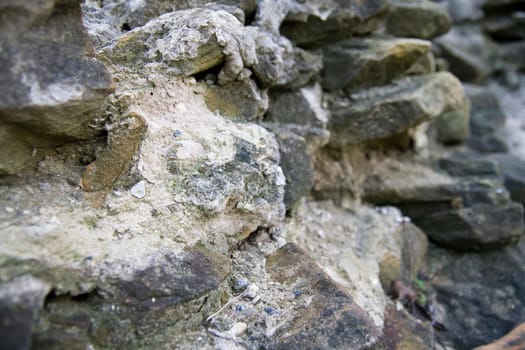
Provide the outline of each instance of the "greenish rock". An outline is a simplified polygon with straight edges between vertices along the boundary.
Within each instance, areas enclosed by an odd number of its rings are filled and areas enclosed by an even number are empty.
[[[355,35],[362,35],[370,32],[378,27],[380,22],[380,18],[385,12],[388,7],[388,0],[382,0],[364,1],[352,0],[348,1],[344,0],[335,0],[327,4],[323,1],[315,0],[303,1],[292,1],[292,5],[287,8],[287,14],[285,19],[280,28],[280,33],[289,38],[295,43],[300,46],[305,46],[322,45],[330,42],[334,42]]]
[[[312,298],[307,307],[298,306],[286,311],[294,315],[291,321],[287,324],[279,326],[274,336],[271,348],[276,349],[317,349],[322,348],[345,349],[367,349],[377,343],[379,332],[362,308],[357,305],[348,295],[344,289],[327,276],[309,256],[307,252],[293,243],[288,243],[266,259],[266,269],[273,279],[289,290],[304,290],[305,296]]]
[[[104,125],[98,119],[101,105],[114,87],[111,77],[105,66],[94,58],[94,52],[90,41],[82,24],[80,2],[75,0],[62,1],[46,0],[45,1],[7,2],[0,4],[0,12],[2,19],[0,26],[0,62],[2,66],[0,73],[0,85],[3,92],[0,97],[0,121],[17,125],[37,133],[54,137],[56,140],[89,139],[101,133]]]
[[[427,0],[393,0],[390,6],[390,10],[386,20],[386,29],[387,33],[400,37],[412,37],[424,39],[431,39],[444,34],[449,31],[452,25],[452,20],[445,7]]]
[[[525,287],[522,282],[525,277],[525,241],[523,238],[517,245],[509,246],[497,251],[485,252],[455,252],[445,249],[434,247],[430,250],[428,257],[428,274],[433,277],[432,285],[436,292],[436,315],[447,328],[448,332],[436,332],[437,340],[445,346],[460,349],[472,349],[478,346],[492,342],[506,334],[519,323],[525,322]]]
[[[5,349],[13,349],[20,350],[32,348],[32,334],[37,325],[39,313],[44,306],[44,299],[51,290],[50,284],[29,275],[22,275],[0,285],[0,313],[2,317],[0,324],[0,346]]]
[[[284,202],[288,211],[294,210],[297,206],[302,198],[310,192],[313,184],[313,171],[310,156],[308,152],[306,141],[301,137],[293,133],[274,128],[272,130],[276,135],[277,140],[279,144],[279,149],[281,158],[280,165],[283,171],[286,181],[284,198]]]
[[[256,83],[252,80],[245,80],[243,81],[233,81],[221,86],[216,84],[212,84],[206,87],[204,93],[205,102],[208,108],[212,111],[218,111],[221,115],[235,119],[250,121],[262,118],[268,107],[268,97],[266,91],[258,88]]]
[[[328,118],[327,112],[321,105],[321,100],[322,92],[319,85],[311,85],[298,90],[286,91],[274,91],[270,92],[270,100],[269,107],[265,115],[264,121],[286,124],[308,125],[314,127],[325,128]]]
[[[333,96],[328,100],[331,113],[329,128],[331,132],[331,144],[339,146],[386,138],[400,133],[408,129],[445,113],[457,112],[459,116],[468,110],[465,106],[467,102],[460,82],[450,73],[441,72],[433,74],[405,78],[388,85],[381,87],[372,88],[354,93],[347,97]]]
[[[460,109],[444,113],[436,118],[433,123],[437,133],[437,140],[444,144],[456,144],[465,142],[470,137],[470,104],[468,98],[466,103]]]
[[[323,47],[324,61],[324,67],[322,73],[322,82],[323,88],[330,91],[345,88],[352,90],[373,86],[383,85],[406,74],[416,63],[430,52],[431,44],[426,41],[415,39],[367,38],[354,38]],[[430,69],[423,73],[431,73]]]

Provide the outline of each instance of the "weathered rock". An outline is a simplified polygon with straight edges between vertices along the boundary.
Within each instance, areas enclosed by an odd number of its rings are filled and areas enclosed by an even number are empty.
[[[314,127],[325,127],[328,120],[327,111],[321,106],[321,99],[322,93],[319,85],[315,84],[298,90],[288,91],[276,91],[270,93],[270,102],[268,110],[265,116],[265,121],[289,124],[308,125]]]
[[[497,155],[490,157],[497,161],[503,177],[505,186],[514,201],[519,202],[525,205],[525,163],[523,160],[511,155]]]
[[[9,281],[4,281],[0,287],[0,313],[2,317],[0,324],[0,346],[6,349],[23,350],[31,348],[31,339],[33,331],[36,326],[39,312],[43,307],[44,299],[51,290],[50,285],[29,275],[21,276]]]
[[[307,249],[315,260],[333,279],[346,288],[351,298],[362,308],[367,311],[376,326],[382,330],[384,323],[384,315],[387,304],[383,294],[389,290],[390,283],[394,278],[408,281],[412,281],[424,265],[427,243],[425,235],[413,225],[407,222],[396,208],[390,207],[374,208],[347,203],[348,208],[342,208],[335,205],[330,201],[307,201],[299,206],[293,218],[286,228],[288,240],[295,242]]]
[[[525,323],[522,323],[517,326],[510,332],[501,338],[496,341],[486,345],[477,347],[472,350],[508,350],[517,349],[521,348],[525,346],[524,342],[525,336]]]
[[[284,174],[286,181],[284,200],[287,210],[294,210],[302,198],[309,193],[313,183],[313,172],[310,158],[305,140],[301,137],[293,133],[280,129],[273,128],[272,130],[276,135],[277,140],[279,144],[279,148],[281,159],[280,164]]]
[[[307,287],[305,291],[312,299],[307,308],[298,307],[288,311],[294,313],[295,316],[289,325],[279,327],[275,335],[275,349],[307,349],[328,348],[341,349],[345,348],[360,349],[367,349],[376,342],[378,337],[378,329],[374,327],[371,321],[363,310],[345,293],[344,289],[332,280],[311,260],[306,252],[295,244],[289,243],[267,258],[266,267],[273,279],[291,289]]]
[[[343,39],[355,34],[362,34],[369,33],[379,25],[378,17],[384,13],[388,6],[388,1],[384,0],[378,0],[362,2],[363,1],[345,1],[339,0],[331,1],[328,5],[324,2],[315,0],[310,0],[303,2],[292,2],[292,5],[287,8],[287,15],[285,20],[280,28],[280,32],[287,37],[300,46],[307,46],[323,44]]]
[[[429,42],[415,39],[399,39],[369,38],[359,39],[355,38],[323,47],[324,61],[324,67],[322,73],[322,85],[325,90],[336,90],[342,88],[354,89],[380,85],[383,85],[406,74],[419,60],[429,53],[431,46]],[[430,70],[424,73],[431,73]]]
[[[462,107],[457,110],[444,113],[438,116],[433,122],[433,124],[436,129],[438,141],[444,144],[456,144],[464,142],[470,137],[470,103],[467,98]]]
[[[100,133],[103,125],[97,119],[100,106],[109,93],[114,89],[112,80],[104,65],[93,58],[93,49],[82,25],[79,1],[74,0],[66,1],[45,0],[20,3],[4,3],[0,5],[2,16],[0,27],[1,64],[0,77],[2,93],[0,100],[0,121],[15,124],[36,132],[61,138],[89,139]]]
[[[335,96],[329,101],[331,113],[329,128],[331,132],[331,144],[337,145],[354,144],[366,141],[385,138],[399,133],[424,121],[429,120],[444,113],[457,112],[456,116],[468,118],[461,115],[467,112],[465,106],[467,102],[460,82],[451,74],[443,72],[429,75],[405,78],[387,86],[369,89],[352,94],[348,97]]]
[[[319,72],[322,67],[322,57],[318,54],[297,48],[286,38],[266,31],[258,27],[247,27],[246,30],[249,36],[255,40],[257,61],[252,67],[255,76],[260,84],[265,87],[297,88],[305,85]]]
[[[238,19],[226,11],[206,9],[194,9],[173,12],[165,14],[146,24],[119,37],[115,43],[106,54],[114,62],[139,70],[149,65],[163,64],[165,74],[188,76],[205,71],[219,65],[225,63],[219,75],[219,82],[225,83],[237,79],[242,80],[247,78],[250,74],[244,67],[256,63],[254,41],[244,33],[242,24]]]
[[[383,340],[386,348],[390,350],[414,349],[430,350],[435,348],[434,332],[430,323],[424,323],[413,318],[403,310],[397,310],[394,305],[389,305],[386,310],[385,315],[385,322]]]
[[[266,91],[259,89],[254,81],[250,80],[234,81],[221,86],[214,84],[207,87],[204,93],[204,96],[207,107],[212,111],[218,111],[221,115],[241,120],[251,121],[262,118],[268,107],[268,97]]]
[[[439,342],[445,346],[461,349],[469,349],[492,342],[508,333],[517,323],[525,322],[525,288],[522,282],[525,277],[525,240],[522,239],[518,245],[507,247],[499,251],[474,253],[455,253],[445,249],[431,248],[428,258],[429,275],[432,276],[433,286],[437,292],[437,298],[436,313],[449,331],[436,333]]]
[[[522,218],[523,210],[521,204],[511,202],[509,194],[498,180],[465,178],[459,181],[439,175],[427,169],[413,166],[400,165],[396,168],[386,164],[381,166],[365,182],[365,199],[377,204],[395,204],[408,216],[437,244],[463,250],[496,248],[508,244],[514,243],[523,235],[524,229]],[[416,179],[417,176],[426,176],[426,179]]]
[[[523,219],[523,205],[516,203],[495,206],[483,204],[476,204],[463,208],[448,210],[443,210],[437,213],[432,213],[422,216],[411,216],[416,224],[429,236],[431,240],[442,246],[463,250],[493,249],[517,242],[523,235],[524,230]],[[406,210],[409,216],[411,211]]]
[[[448,32],[452,24],[452,20],[445,7],[427,0],[393,0],[386,21],[386,31],[391,34],[401,37],[413,37],[425,39],[432,39]]]
[[[450,70],[455,75],[463,81],[475,83],[482,83],[493,70],[493,65],[497,57],[497,49],[491,41],[484,35],[479,27],[467,25],[453,27],[452,30],[442,37],[436,40],[440,50],[440,55],[448,61]]]
[[[163,14],[175,11],[201,7],[210,3],[206,0],[195,0],[177,1],[169,0],[167,1],[150,1],[139,3],[130,3],[127,1],[111,1],[106,6],[105,2],[103,7],[107,7],[110,14],[116,17],[118,28],[123,31],[128,31],[137,27],[144,25],[149,21]],[[254,13],[256,8],[256,0],[219,0],[214,2],[218,5],[225,5],[235,7],[242,9],[241,14],[243,20],[245,15],[250,15]]]
[[[450,175],[456,177],[466,177],[491,178],[496,178],[500,176],[500,169],[496,160],[481,158],[477,155],[457,153],[445,158],[439,159],[438,163],[441,169],[445,170]]]

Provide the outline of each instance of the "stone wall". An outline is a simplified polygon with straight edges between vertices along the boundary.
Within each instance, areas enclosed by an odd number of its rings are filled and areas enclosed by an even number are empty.
[[[519,53],[523,7],[519,1],[333,0],[239,0],[203,1],[46,0],[0,3],[0,143],[4,150],[0,158],[0,348],[15,349],[465,349],[493,342],[525,320],[525,250],[523,208],[525,201],[525,153],[520,143],[525,80]]]

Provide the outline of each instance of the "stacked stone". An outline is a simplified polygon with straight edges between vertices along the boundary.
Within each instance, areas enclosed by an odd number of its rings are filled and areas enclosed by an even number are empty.
[[[510,199],[523,202],[523,169],[505,157],[498,158],[505,178],[495,162],[470,155],[418,160],[429,149],[424,141],[434,133],[442,154],[466,141],[469,134],[469,103],[459,79],[437,67],[432,41],[449,30],[453,21],[441,5],[425,0],[236,0],[204,1],[47,0],[0,4],[0,84],[5,92],[0,98],[0,142],[5,151],[0,158],[0,284],[0,347],[19,349],[90,348],[275,349],[433,349],[439,322],[474,337],[471,346],[494,340],[504,327],[487,324],[499,332],[477,335],[483,317],[476,318],[471,333],[460,325],[461,309],[452,310],[441,295],[459,292],[446,282],[458,278],[464,256],[482,260],[474,251],[502,249],[504,265],[525,260],[523,244],[512,246],[523,234],[523,207]],[[494,299],[485,295],[464,304],[473,314],[492,315],[506,327],[505,311],[514,319],[523,303],[523,270],[510,274],[500,265],[505,298],[492,314],[479,306]],[[475,113],[498,112],[497,102],[469,87]],[[437,300],[432,294],[429,280],[417,272],[427,269],[445,280],[436,282]],[[470,124],[474,128],[498,128],[500,116]],[[514,12],[516,1],[487,2],[485,8],[501,7]],[[478,262],[493,287],[498,278],[488,273],[489,264]],[[452,335],[441,341],[454,346],[466,345]],[[398,287],[395,302],[386,297],[391,285]],[[447,262],[456,274],[451,277],[439,269]],[[445,37],[438,39],[442,56],[448,52]],[[502,255],[490,251],[488,261],[494,265]],[[493,23],[491,29],[499,36],[509,32]],[[429,237],[431,264],[425,268]],[[479,270],[473,268],[463,274],[469,278]]]

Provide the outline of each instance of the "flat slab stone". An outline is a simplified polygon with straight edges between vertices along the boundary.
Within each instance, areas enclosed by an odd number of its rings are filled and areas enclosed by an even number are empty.
[[[324,61],[324,67],[322,73],[322,84],[323,88],[330,91],[342,88],[354,89],[380,85],[383,85],[407,73],[418,61],[423,59],[429,54],[431,46],[430,42],[414,39],[368,38],[361,39],[354,38],[323,47]],[[425,73],[430,73],[433,67],[429,66]]]
[[[360,91],[347,97],[335,96],[329,96],[328,101],[331,117],[328,128],[331,132],[331,144],[340,146],[385,138],[394,135],[447,112],[459,111],[458,118],[469,111],[464,107],[467,103],[461,84],[454,76],[449,73],[442,72],[428,75],[404,78],[386,86]]]

